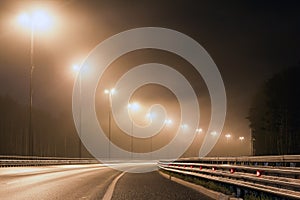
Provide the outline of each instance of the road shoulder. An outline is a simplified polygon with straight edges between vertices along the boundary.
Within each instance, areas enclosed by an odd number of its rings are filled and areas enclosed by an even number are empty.
[[[213,199],[221,199],[223,200],[228,199],[230,198],[226,195],[216,191],[210,190],[202,186],[186,181],[183,180],[172,176],[168,174],[164,173],[161,171],[159,171],[159,174],[165,178],[175,182],[177,183],[185,186],[195,190]]]

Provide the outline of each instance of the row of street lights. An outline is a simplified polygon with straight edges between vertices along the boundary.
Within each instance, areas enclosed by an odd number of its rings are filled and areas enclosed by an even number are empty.
[[[111,88],[113,89],[106,89],[105,88],[104,93],[108,95],[109,103],[109,119],[108,123],[109,123],[108,133],[108,137],[109,141],[111,141],[111,126],[112,98],[112,94],[113,96],[116,92],[115,88]],[[131,102],[133,103],[128,103],[127,107],[130,112],[130,113],[138,111],[140,108],[141,107],[139,103],[135,102]],[[131,119],[131,141],[130,143],[131,157],[132,159],[133,147],[133,131],[134,124],[132,116]],[[154,116],[155,116],[154,113],[147,113],[146,116],[147,119],[152,120],[153,120]],[[174,122],[170,119],[165,119],[164,124],[169,126],[170,125]],[[225,136],[227,142],[227,144],[232,137],[233,136],[229,133],[226,133]],[[203,129],[202,128],[198,128],[194,131],[198,134],[202,133],[203,131]],[[150,137],[150,150],[152,153],[153,145],[152,137]],[[181,127],[183,129],[187,129],[189,125],[185,124],[181,124],[180,128]],[[239,136],[238,140],[242,142],[246,139],[245,138],[244,136]],[[217,131],[213,131],[210,133],[212,136],[216,136],[217,135]],[[109,143],[109,159],[110,157],[110,142]]]
[[[226,134],[225,137],[228,144],[229,139],[233,138],[232,137],[232,135],[230,134]],[[242,141],[241,142],[245,140],[245,137],[244,136],[240,136],[239,135],[238,140]]]
[[[18,19],[19,23],[23,26],[30,29],[30,69],[29,92],[29,114],[28,143],[29,143],[28,148],[29,155],[34,155],[34,141],[32,124],[32,106],[33,98],[32,100],[33,92],[33,87],[32,83],[34,67],[34,41],[35,31],[40,30],[44,30],[50,27],[52,23],[50,16],[44,11],[37,10],[30,13],[25,13],[20,15]],[[109,141],[111,141],[111,125],[112,105],[111,101],[113,96],[115,92],[114,88],[110,89],[106,89],[104,92],[108,95],[109,103],[109,108],[108,117],[109,117],[108,135]],[[128,108],[131,112],[139,110],[139,104],[135,102],[128,104]],[[131,152],[133,152],[133,119],[131,119]],[[166,119],[165,122],[166,125],[172,125],[172,119]],[[225,135],[227,143],[231,137],[231,134],[227,134]],[[201,133],[203,132],[202,128],[197,128],[195,133]],[[81,143],[79,140],[79,157],[81,157]],[[76,65],[72,67],[74,70],[78,71],[81,69]],[[185,129],[189,126],[186,124],[181,124],[181,128]],[[242,141],[245,139],[243,136],[239,136],[239,140]],[[109,158],[110,156],[111,152],[110,142],[109,143]],[[217,135],[218,134],[214,131],[210,133],[213,135]],[[152,150],[152,136],[151,138],[151,152]],[[151,118],[154,116],[147,116]]]
[[[115,88],[111,88],[113,89],[106,89],[105,88],[104,93],[108,95],[109,110],[108,115],[109,119],[108,120],[108,137],[109,141],[111,141],[111,124],[112,118],[111,120],[112,112],[112,97],[116,92]],[[140,104],[136,102],[131,102],[133,103],[128,103],[127,107],[130,112],[131,113],[136,112],[141,108]],[[130,145],[131,157],[132,159],[133,149],[133,136],[134,122],[132,116],[131,118],[131,124],[130,135],[131,139],[130,140]],[[153,121],[154,115],[155,117],[154,113],[146,113],[146,118]],[[170,119],[165,119],[164,124],[168,126],[169,126],[174,122]],[[194,131],[198,134],[202,133],[204,129],[200,128],[198,128]],[[152,137],[150,137],[150,150],[152,153],[153,145]],[[180,128],[185,129],[189,128],[187,124],[182,124],[181,123]],[[231,135],[231,134],[226,134],[225,137],[227,141],[227,143],[232,136]],[[211,135],[216,136],[218,132],[213,131],[212,130]],[[245,139],[243,136],[239,136],[239,140],[242,141]],[[111,155],[110,146],[110,142],[109,143],[109,160]]]

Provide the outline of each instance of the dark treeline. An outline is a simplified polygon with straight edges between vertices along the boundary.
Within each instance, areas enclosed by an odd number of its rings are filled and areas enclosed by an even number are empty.
[[[54,117],[44,111],[33,109],[32,112],[33,146],[33,154],[36,156],[48,156],[71,157],[79,157],[79,140],[74,125],[71,114],[62,114],[58,117]],[[0,155],[28,155],[28,146],[29,142],[28,138],[29,110],[28,106],[19,104],[11,98],[7,96],[3,97],[0,96],[0,109],[1,113],[0,118]],[[82,152],[86,155],[86,152]]]
[[[295,154],[300,154],[300,75],[300,65],[285,70],[275,75],[267,81],[264,84],[253,100],[249,115],[250,126],[252,130],[254,142],[254,151],[256,155],[272,155]]]

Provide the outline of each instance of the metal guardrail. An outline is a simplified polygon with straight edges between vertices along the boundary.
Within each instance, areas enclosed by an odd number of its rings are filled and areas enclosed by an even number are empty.
[[[215,164],[224,164],[245,165],[253,165],[257,166],[257,165],[282,167],[300,167],[300,155],[282,155],[280,156],[252,156],[232,157],[207,157],[201,158],[197,157],[193,158],[183,158],[176,161],[181,162],[197,162]]]
[[[54,165],[58,165],[79,164],[98,164],[99,162],[98,160],[91,158],[73,158],[53,157],[41,157],[33,156],[35,157],[29,156],[0,156],[0,167],[7,167],[28,166],[39,166]]]
[[[291,161],[293,166],[297,166],[300,161],[300,156],[264,156],[262,157],[257,157],[217,158],[203,158],[181,159],[174,161],[161,161],[157,164],[159,168],[174,173],[195,177],[225,184],[238,188],[240,190],[250,190],[262,192],[289,199],[300,199],[300,167],[289,167]],[[261,165],[257,164],[258,161],[265,164]],[[289,165],[288,167],[284,167],[285,165]],[[289,158],[287,159],[281,159],[283,158]]]

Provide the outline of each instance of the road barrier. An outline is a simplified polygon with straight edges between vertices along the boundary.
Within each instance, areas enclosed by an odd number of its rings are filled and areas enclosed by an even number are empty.
[[[37,166],[54,165],[58,165],[79,164],[95,164],[99,163],[99,161],[95,159],[91,158],[73,158],[53,157],[47,157],[27,156],[0,156],[0,167],[7,167],[28,166]]]
[[[265,193],[281,199],[300,199],[300,169],[299,165],[300,161],[300,155],[291,155],[286,156],[269,156],[235,157],[224,157],[196,158],[180,159],[175,161],[165,160],[158,163],[159,168],[168,172],[196,178],[203,179],[224,184],[228,187],[233,188],[238,197],[242,197],[250,191],[254,191],[256,193]]]

